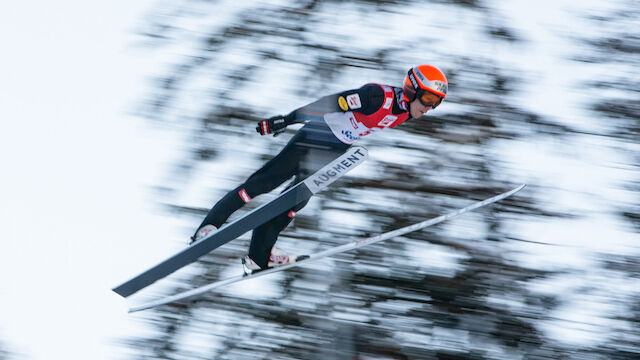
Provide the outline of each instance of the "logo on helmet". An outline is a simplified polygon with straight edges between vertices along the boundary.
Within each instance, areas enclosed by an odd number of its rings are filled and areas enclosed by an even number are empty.
[[[433,86],[434,90],[435,90],[446,95],[448,86],[444,82],[438,81],[433,81]]]
[[[409,74],[409,78],[414,88],[414,89],[418,89],[419,87],[419,86],[413,74]]]
[[[416,74],[419,80],[424,84],[428,82],[428,80],[417,67],[416,69],[415,67],[414,71]]]

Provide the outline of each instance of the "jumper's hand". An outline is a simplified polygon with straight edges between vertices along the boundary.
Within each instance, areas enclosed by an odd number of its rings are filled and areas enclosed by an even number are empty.
[[[256,129],[256,131],[262,135],[272,134],[275,136],[285,131],[287,124],[283,116],[275,116],[258,122]]]

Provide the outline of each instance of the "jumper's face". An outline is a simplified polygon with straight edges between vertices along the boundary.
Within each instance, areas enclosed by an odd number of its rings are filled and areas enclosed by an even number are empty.
[[[410,114],[412,118],[418,118],[423,115],[427,113],[428,111],[433,109],[433,107],[431,106],[425,106],[425,105],[421,103],[419,99],[416,99],[410,103],[409,106],[410,110]]]
[[[427,91],[420,91],[416,97],[416,99],[410,103],[410,112],[412,117],[416,118],[421,116],[425,114],[430,110],[434,109],[442,102],[443,98],[437,95]]]

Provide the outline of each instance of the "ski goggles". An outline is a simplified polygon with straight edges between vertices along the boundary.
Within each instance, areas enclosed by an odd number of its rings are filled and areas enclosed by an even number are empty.
[[[421,104],[427,107],[432,107],[430,108],[434,109],[442,102],[443,98],[435,94],[428,91],[422,89],[418,91],[417,96]]]

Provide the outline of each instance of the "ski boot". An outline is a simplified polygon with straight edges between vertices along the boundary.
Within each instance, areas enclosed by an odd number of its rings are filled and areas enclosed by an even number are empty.
[[[293,263],[297,261],[305,259],[310,257],[307,255],[289,255],[284,251],[277,248],[273,248],[270,255],[267,269],[281,266]],[[243,269],[245,275],[249,275],[253,273],[258,272],[266,269],[262,269],[247,255],[242,258]]]
[[[200,228],[196,233],[194,237],[193,235],[190,239],[189,245],[191,245],[203,238],[204,238],[211,234],[217,230],[217,227],[213,225],[209,224],[208,224]]]

